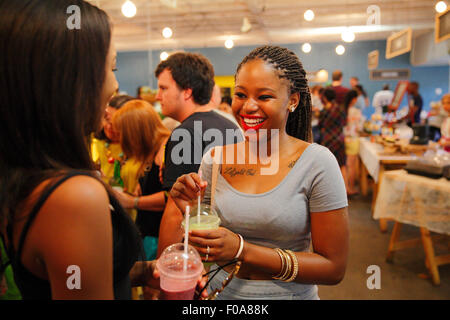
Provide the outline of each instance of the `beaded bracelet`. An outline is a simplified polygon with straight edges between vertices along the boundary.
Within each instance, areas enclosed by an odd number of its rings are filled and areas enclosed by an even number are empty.
[[[286,250],[286,251],[290,256],[292,260],[294,268],[292,273],[290,277],[283,281],[290,282],[291,282],[295,280],[298,274],[298,261],[297,257],[294,252],[290,250]]]

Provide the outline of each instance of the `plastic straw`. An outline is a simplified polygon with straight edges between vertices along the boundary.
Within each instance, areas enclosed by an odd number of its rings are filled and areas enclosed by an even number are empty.
[[[198,203],[197,218],[197,224],[200,225],[200,212],[201,196],[199,192],[198,199],[198,201],[197,205]],[[201,181],[202,178],[202,172],[203,171],[199,170],[199,175]]]
[[[187,269],[188,250],[188,240],[189,222],[189,215],[190,207],[188,206],[186,206],[185,219],[185,230],[184,249],[184,263],[183,268],[185,272]]]

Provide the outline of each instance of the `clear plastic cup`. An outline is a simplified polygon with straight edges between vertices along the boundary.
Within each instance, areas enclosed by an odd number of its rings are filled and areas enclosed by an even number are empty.
[[[203,265],[199,254],[192,246],[188,245],[187,256],[185,255],[183,243],[176,243],[166,248],[161,255],[157,262],[157,267],[160,273],[161,300],[191,300],[193,299],[197,282],[203,270]]]
[[[207,204],[200,204],[200,215],[198,215],[198,206],[196,205],[192,207],[190,211],[189,224],[189,231],[196,230],[208,230],[215,229],[219,228],[221,221],[216,211]],[[211,266],[213,263],[208,262],[204,262],[205,268]],[[185,225],[185,219],[183,219],[182,224],[183,230]]]

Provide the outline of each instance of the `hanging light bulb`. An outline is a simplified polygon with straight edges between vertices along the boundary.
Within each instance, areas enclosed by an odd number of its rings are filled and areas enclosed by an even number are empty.
[[[163,51],[160,55],[160,60],[163,61],[164,61],[168,58],[169,54],[165,51]]]
[[[338,55],[343,55],[345,52],[345,47],[342,45],[338,45],[335,50]]]
[[[308,53],[311,52],[312,47],[311,46],[309,43],[304,43],[302,46],[302,50],[304,53]]]
[[[234,44],[234,43],[232,39],[227,39],[225,42],[225,46],[228,50],[229,49],[233,48]]]
[[[127,0],[123,5],[122,4],[121,10],[124,16],[128,18],[134,17],[136,15],[137,9],[135,5],[132,1]]]
[[[163,37],[165,38],[169,38],[171,37],[173,33],[171,28],[167,27],[165,27],[162,32]]]
[[[343,41],[349,43],[354,41],[355,39],[355,35],[353,31],[352,32],[349,28],[342,32],[341,37]]]
[[[314,19],[315,15],[313,11],[309,9],[310,10],[306,10],[304,14],[304,19],[307,21],[312,21]]]
[[[444,12],[447,8],[447,4],[443,1],[440,1],[436,4],[435,9],[438,13],[440,13]]]

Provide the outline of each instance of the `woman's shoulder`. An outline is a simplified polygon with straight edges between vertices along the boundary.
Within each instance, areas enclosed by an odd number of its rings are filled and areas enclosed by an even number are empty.
[[[64,176],[65,175],[45,180],[36,187],[26,202],[26,206],[30,209],[36,205],[37,201],[46,196],[47,198],[41,210],[45,211],[47,215],[52,215],[56,219],[62,218],[66,219],[75,216],[79,219],[86,215],[92,215],[97,216],[104,209],[109,209],[109,198],[105,186],[96,178],[86,175],[76,175]],[[28,209],[23,212],[29,212]]]
[[[335,157],[331,151],[326,147],[316,143],[304,143],[307,144],[304,150],[301,154],[301,159],[305,162],[309,162],[313,166],[317,168],[326,166],[331,161],[335,160]]]

